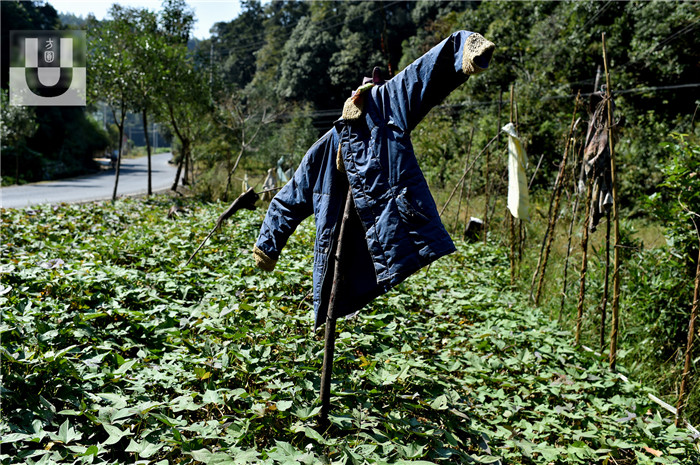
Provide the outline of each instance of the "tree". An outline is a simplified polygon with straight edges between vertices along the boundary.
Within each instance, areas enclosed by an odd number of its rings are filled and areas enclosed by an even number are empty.
[[[124,15],[138,32],[129,43],[130,52],[133,57],[133,62],[136,69],[132,76],[135,80],[131,84],[133,88],[133,97],[132,108],[141,114],[148,159],[147,188],[147,195],[152,195],[152,178],[151,147],[148,129],[148,114],[158,111],[158,102],[161,97],[165,83],[162,79],[162,61],[159,56],[166,44],[163,35],[159,33],[158,28],[157,15],[145,9],[124,10]]]
[[[280,64],[283,59],[284,46],[291,33],[301,18],[309,14],[309,3],[301,1],[287,1],[275,0],[266,4],[264,11],[265,18],[263,22],[264,32],[264,44],[254,52],[255,58],[255,73],[250,82],[245,84],[256,88],[263,87],[273,90],[280,78]]]
[[[189,8],[185,0],[163,0],[162,6],[162,10],[159,15],[161,29],[168,43],[174,45],[187,46],[195,20],[193,9]]]
[[[296,100],[313,102],[317,108],[337,108],[343,100],[337,88],[332,83],[328,70],[331,64],[331,58],[338,48],[332,35],[309,17],[303,17],[293,31],[291,36],[284,46],[283,58],[280,64],[280,77],[276,92],[282,97]]]
[[[88,30],[90,37],[88,83],[88,97],[92,102],[103,101],[109,106],[119,131],[119,142],[112,201],[116,201],[123,147],[124,123],[127,111],[134,100],[134,93],[133,83],[137,80],[133,74],[137,73],[130,43],[134,38],[136,31],[132,24],[128,20],[128,15],[121,6],[114,4],[110,10],[109,14],[112,18],[99,22],[92,17]]]
[[[105,148],[107,141],[99,127],[91,121],[84,107],[72,107],[38,106],[30,110],[36,124],[36,129],[33,134],[24,138],[18,145],[21,154],[14,148],[3,151],[3,156],[6,160],[14,155],[21,158],[21,163],[4,163],[3,168],[14,176],[29,181],[36,181],[71,175],[82,174],[94,168],[93,155]],[[53,7],[47,3],[41,2],[23,1],[21,2],[0,2],[0,40],[3,44],[1,62],[6,64],[10,62],[10,45],[9,35],[11,30],[59,30],[63,28]],[[1,88],[8,89],[9,66],[5,65],[1,70]],[[73,137],[76,134],[81,134],[80,138]]]
[[[206,69],[196,64],[193,54],[188,51],[187,44],[194,21],[194,15],[183,0],[164,0],[163,9],[159,16],[160,29],[166,44],[158,55],[161,74],[160,78],[164,84],[161,96],[160,111],[168,121],[181,146],[181,152],[174,181],[171,189],[176,190],[181,174],[183,185],[188,184],[193,146],[201,135],[205,133],[207,128],[206,114],[211,112],[211,96],[207,81]]]
[[[3,152],[7,153],[7,149],[13,149],[15,159],[14,182],[19,183],[20,176],[19,165],[19,161],[21,153],[21,149],[26,139],[34,134],[37,128],[37,124],[31,107],[17,106],[13,106],[9,105],[8,91],[0,88],[0,140]]]
[[[220,64],[217,68],[217,73],[225,89],[235,88],[242,89],[252,80],[256,70],[256,59],[255,52],[265,44],[265,31],[263,27],[264,16],[262,7],[259,1],[242,1],[241,6],[242,12],[238,17],[229,22],[218,22],[213,26],[210,47],[210,53]]]

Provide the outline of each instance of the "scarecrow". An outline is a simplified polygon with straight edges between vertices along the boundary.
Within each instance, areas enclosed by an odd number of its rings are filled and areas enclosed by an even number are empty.
[[[418,165],[411,143],[411,133],[428,112],[469,77],[487,69],[495,45],[477,33],[458,30],[385,83],[376,69],[345,103],[341,118],[309,149],[292,178],[272,200],[253,251],[257,266],[266,271],[273,270],[288,239],[302,220],[313,214],[317,232],[314,250],[313,295],[316,328],[325,323],[336,269],[335,255],[344,208],[349,213],[343,225],[343,254],[341,280],[334,299],[333,319],[352,314],[421,268],[456,249],[443,225],[426,181]]]

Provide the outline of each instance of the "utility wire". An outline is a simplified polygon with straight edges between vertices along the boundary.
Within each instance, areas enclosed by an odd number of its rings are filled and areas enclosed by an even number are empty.
[[[367,12],[362,12],[350,17],[344,17],[342,13],[334,15],[317,23],[316,26],[321,25],[339,17],[343,17],[344,18],[340,21],[316,31],[318,33],[327,31],[343,25],[348,22],[366,15],[375,13],[383,8],[387,9],[401,2],[399,0],[390,2],[385,5],[382,5]],[[234,52],[246,52],[256,50],[266,43],[266,33],[264,32],[259,35],[263,38],[257,41],[245,43],[241,45],[224,49],[216,50],[220,57],[224,55],[229,56]],[[285,29],[292,28],[292,31],[285,33],[281,36],[282,40],[290,38],[296,25],[295,25],[283,26]]]
[[[584,29],[591,23],[599,17],[604,12],[611,6],[612,2],[612,0],[610,0],[602,7],[590,18],[586,22],[582,27],[582,29]]]
[[[616,90],[612,92],[613,95],[622,94],[645,93],[645,92],[671,90],[676,89],[700,87],[700,82],[696,83],[692,83],[664,86],[656,86],[636,88]],[[494,99],[494,100],[448,104],[439,105],[438,108],[450,108],[473,107],[480,107],[498,104],[498,99]],[[551,95],[541,97],[540,100],[545,101],[551,100],[575,98],[575,95]],[[593,92],[580,94],[583,97],[593,95]],[[341,110],[335,110],[339,112]]]

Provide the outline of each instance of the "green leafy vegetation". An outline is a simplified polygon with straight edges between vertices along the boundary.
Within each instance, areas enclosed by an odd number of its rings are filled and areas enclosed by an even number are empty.
[[[165,221],[165,199],[3,213],[2,460],[6,463],[188,463],[303,462],[363,463],[439,462],[572,463],[697,463],[692,441],[647,399],[647,388],[673,406],[677,403],[699,245],[694,223],[700,210],[697,110],[700,10],[694,1],[558,2],[348,2],[243,1],[240,17],[216,24],[206,41],[189,38],[194,18],[185,0],[167,0],[158,12],[116,6],[106,21],[63,19],[88,29],[91,64],[88,86],[93,102],[112,102],[116,124],[121,116],[134,128],[156,122],[171,140],[180,169],[172,189],[186,183],[188,216]],[[470,216],[488,217],[489,246],[467,245],[374,303],[356,319],[340,324],[331,432],[314,431],[321,353],[320,335],[310,333],[311,226],[305,223],[274,275],[259,275],[247,257],[262,213],[242,213],[186,270],[180,267],[224,207],[220,202],[205,206],[194,200],[229,202],[246,182],[259,186],[269,167],[293,168],[308,148],[340,114],[343,101],[376,64],[393,75],[458,28],[478,31],[498,45],[489,70],[462,85],[412,132],[417,157],[441,208],[469,162],[474,167],[442,218],[456,239]],[[547,214],[547,206],[566,141],[575,93],[591,93],[602,61],[601,33],[605,33],[615,104],[622,246],[619,370],[645,388],[606,370],[604,360],[572,347],[582,250],[583,205],[573,214],[586,110],[572,140],[571,167],[539,310],[526,304]],[[125,129],[105,118],[108,134],[80,108],[13,109],[3,104],[2,184],[63,176],[88,170],[92,156],[110,143],[118,149]],[[509,118],[508,89],[515,86],[514,113],[530,159],[532,221],[522,226],[523,247],[512,287],[507,277],[509,234],[505,211],[505,141],[482,150]],[[581,343],[606,354],[610,318],[602,319],[605,263],[605,221],[591,237]],[[64,27],[49,3],[0,2],[4,44],[10,29],[59,29]],[[684,419],[700,425],[699,344],[694,345]],[[564,279],[569,224],[573,226],[571,254]],[[2,69],[2,89],[7,87],[7,68]]]
[[[240,211],[187,268],[181,266],[224,208],[221,204],[185,203],[182,217],[168,219],[168,198],[2,211],[2,229],[2,405],[0,464],[102,463],[348,463],[698,463],[697,438],[684,428],[675,428],[671,417],[646,397],[654,391],[608,370],[606,361],[572,346],[573,337],[508,286],[507,252],[493,245],[458,243],[458,251],[423,270],[352,318],[340,322],[332,389],[331,429],[316,431],[322,338],[313,332],[310,296],[314,225],[306,220],[293,237],[273,274],[256,271],[250,253],[263,213]]]

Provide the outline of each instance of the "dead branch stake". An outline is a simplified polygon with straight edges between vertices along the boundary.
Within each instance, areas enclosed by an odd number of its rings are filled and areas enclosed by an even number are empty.
[[[544,236],[536,271],[533,277],[533,285],[536,278],[539,274],[534,300],[537,306],[540,298],[546,270],[548,259],[559,214],[559,210],[562,192],[566,177],[566,166],[572,137],[576,124],[576,118],[580,97],[580,90],[575,100],[574,110],[570,127],[567,137],[565,148],[559,171],[555,182],[554,189],[550,202],[549,213],[549,221],[547,229]]]
[[[608,64],[605,37],[605,33],[602,33],[602,39],[603,57],[606,81],[607,117],[608,115],[608,138],[610,153],[610,163],[613,204],[614,232],[614,257],[613,282],[612,315],[610,341],[610,369],[614,371],[615,369],[617,354],[617,341],[619,322],[620,275],[620,242],[619,219],[616,171],[614,153],[612,106],[612,94]]]
[[[223,223],[227,219],[231,217],[234,213],[242,208],[253,210],[255,209],[255,203],[261,194],[281,189],[281,187],[277,188],[274,188],[255,193],[252,187],[242,194],[232,202],[230,206],[220,215],[215,225],[206,237],[184,265],[185,268],[193,259],[215,232]]]
[[[330,391],[334,351],[336,327],[336,323],[335,310],[338,291],[342,277],[342,270],[341,266],[344,253],[344,240],[347,222],[350,215],[353,202],[351,189],[348,186],[348,192],[342,207],[344,212],[342,217],[335,249],[335,258],[333,279],[329,301],[325,326],[324,355],[322,368],[320,392],[321,409],[319,420],[319,427],[324,431],[329,425],[328,415],[330,408]]]
[[[691,368],[693,347],[694,343],[695,325],[698,313],[698,308],[700,305],[700,250],[698,256],[694,288],[694,297],[690,316],[684,367],[682,374],[679,396],[677,403],[677,413],[675,423],[678,427],[682,420],[682,415],[685,405],[684,400],[687,388],[687,384]],[[698,230],[698,236],[700,239],[700,230]]]
[[[590,218],[592,191],[591,186],[592,180],[588,179],[586,183],[587,187],[586,194],[586,212],[584,220],[581,244],[582,254],[582,259],[580,275],[580,283],[579,296],[577,310],[575,337],[576,346],[580,343],[581,327],[586,286],[586,279],[588,256],[587,257],[588,247],[589,230],[588,225]]]

